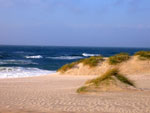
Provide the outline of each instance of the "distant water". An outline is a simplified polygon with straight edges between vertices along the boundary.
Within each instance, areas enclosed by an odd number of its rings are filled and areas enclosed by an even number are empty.
[[[127,52],[131,55],[138,51],[143,50],[150,50],[150,48],[121,48],[93,47],[59,47],[51,46],[47,47],[41,46],[0,46],[0,78],[9,78],[18,77],[35,76],[53,73],[59,68],[63,65],[80,59],[85,58],[92,56],[102,55],[106,57],[111,56],[118,53],[123,52]]]

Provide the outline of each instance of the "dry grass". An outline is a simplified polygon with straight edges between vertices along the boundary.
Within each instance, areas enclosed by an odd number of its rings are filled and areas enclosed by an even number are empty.
[[[135,86],[134,83],[127,78],[121,74],[119,73],[118,69],[112,69],[110,70],[109,70],[104,74],[102,76],[98,77],[95,79],[90,80],[86,82],[86,86],[84,86],[78,89],[77,91],[78,93],[87,92],[88,90],[88,88],[89,90],[91,86],[95,88],[97,87],[98,88],[102,83],[106,85],[110,85],[111,80],[112,81],[115,81],[114,77],[115,78],[121,82],[121,83],[126,84],[132,86],[136,87]]]
[[[90,67],[94,67],[98,65],[99,63],[100,62],[104,60],[102,56],[92,56],[92,57],[80,60],[82,61],[79,61],[85,65],[89,65]]]
[[[140,60],[150,60],[150,51],[138,51],[140,52],[136,52],[135,55],[138,55]]]
[[[89,65],[87,66],[93,67],[97,66],[100,61],[103,61],[103,57],[99,56],[93,56],[88,58],[82,59],[81,60],[68,64],[67,64],[63,66],[59,69],[58,68],[58,72],[64,73],[65,72],[70,69],[74,67],[80,63],[83,63],[85,65]]]
[[[127,53],[119,53],[121,54],[117,54],[108,58],[108,60],[105,59],[101,56],[95,56],[83,59],[80,60],[69,64],[67,64],[63,66],[59,69],[58,68],[58,72],[64,73],[68,71],[68,70],[73,68],[77,66],[77,67],[79,66],[80,69],[81,65],[80,67],[78,64],[80,63],[84,64],[82,66],[86,68],[83,68],[81,69],[85,69],[83,70],[79,70],[83,73],[81,74],[84,75],[84,71],[86,73],[84,70],[87,69],[89,69],[86,71],[90,71],[90,74],[93,73],[94,73],[95,76],[95,72],[96,73],[100,73],[104,71],[98,71],[98,69],[94,68],[92,73],[92,69],[92,68],[97,66],[98,68],[98,65],[102,62],[106,62],[101,66],[99,66],[103,68],[101,69],[108,70],[105,68],[112,66],[112,67],[123,62],[125,62],[129,60],[131,57],[131,61],[127,63],[130,65],[128,66],[127,66],[123,69],[125,70],[127,70],[127,68],[128,68],[128,70],[128,72],[126,71],[128,73],[129,72],[133,72],[132,70],[136,70],[137,71],[139,67],[139,65],[137,68],[136,63],[138,62],[132,63],[130,62],[133,62],[132,58],[134,58],[134,56],[132,57],[128,56],[130,55]],[[150,51],[140,51],[134,54],[139,56],[139,59],[144,60],[150,60]],[[119,65],[122,67],[128,64],[123,63],[123,65]],[[141,70],[143,65],[140,62]],[[87,68],[84,66],[86,65],[90,67],[91,68]],[[131,69],[129,68],[128,67],[133,67],[135,68]],[[70,72],[74,73],[75,70],[73,70]],[[149,72],[147,68],[146,68],[148,72]],[[77,68],[76,70],[78,70],[78,68]],[[104,65],[106,64],[107,66]],[[133,65],[134,63],[134,66]],[[95,71],[96,69],[96,72]]]
[[[119,73],[118,69],[115,68],[115,69],[108,70],[106,73],[99,77],[95,79],[93,79],[89,81],[86,82],[86,84],[94,83],[92,84],[97,85],[99,85],[101,81],[103,81],[107,79],[111,79],[112,81],[113,77],[112,79],[113,76],[117,77],[117,79],[126,84],[134,86],[134,84],[124,76],[123,75]]]
[[[83,86],[77,89],[77,93],[85,92],[89,91],[87,90],[87,86]]]
[[[119,53],[121,54],[117,54],[114,56],[109,57],[109,64],[111,65],[115,65],[123,62],[128,60],[130,57],[128,53]]]
[[[63,73],[72,68],[76,66],[79,62],[73,62],[69,64],[67,64],[63,66],[59,69],[58,68],[58,72],[59,72]]]

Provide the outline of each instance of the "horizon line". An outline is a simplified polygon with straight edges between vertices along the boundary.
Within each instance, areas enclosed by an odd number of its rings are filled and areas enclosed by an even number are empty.
[[[135,47],[127,46],[129,47],[125,46],[127,47],[123,46],[122,47],[118,46],[84,46],[72,45],[74,46],[68,45],[29,45],[19,44],[13,45],[15,44],[0,44],[0,46],[27,46],[38,47],[42,46],[43,47],[83,47],[96,48],[139,48],[150,49],[150,47]]]

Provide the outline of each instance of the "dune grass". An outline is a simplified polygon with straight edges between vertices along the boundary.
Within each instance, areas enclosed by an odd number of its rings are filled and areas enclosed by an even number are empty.
[[[79,62],[83,63],[85,65],[89,65],[90,67],[94,67],[98,65],[100,61],[103,61],[103,57],[101,56],[91,56],[93,57],[83,59]]]
[[[59,69],[58,68],[58,72],[59,72],[63,73],[72,68],[76,66],[77,64],[82,63],[85,65],[87,65],[91,67],[93,67],[97,66],[100,61],[103,61],[103,57],[101,56],[94,56],[87,58],[78,60],[78,61],[68,64],[67,64],[63,66]]]
[[[139,59],[144,60],[150,60],[150,51],[140,51],[138,52],[137,52],[133,55],[138,55],[139,57]]]
[[[73,62],[69,64],[66,64],[59,69],[58,68],[58,72],[59,72],[63,73],[72,68],[76,66],[74,65],[76,65],[80,62]]]
[[[108,79],[114,79],[111,77],[115,76],[117,79],[126,84],[134,86],[134,84],[124,76],[123,75],[119,73],[118,69],[115,68],[115,69],[108,70],[106,73],[99,77],[95,79],[93,79],[89,81],[86,82],[86,84],[90,84],[91,83],[95,85],[99,85],[100,82],[105,80]]]
[[[87,86],[83,86],[77,89],[77,93],[85,92],[89,91],[87,89],[88,87]]]
[[[121,54],[117,54],[113,56],[109,57],[109,60],[108,58],[109,61],[110,66],[111,65],[115,65],[123,62],[128,60],[130,57],[128,53],[119,53]]]
[[[133,86],[135,86],[133,82],[128,79],[128,78],[123,75],[119,73],[118,69],[114,68],[116,69],[113,69],[109,70],[101,76],[91,80],[88,80],[85,84],[87,85],[82,87],[81,87],[78,89],[77,90],[78,93],[87,92],[89,88],[91,85],[95,87],[97,87],[103,82],[105,82],[105,84],[109,84],[111,80],[115,80],[114,77],[116,77],[116,79],[117,79],[121,82],[128,85]]]

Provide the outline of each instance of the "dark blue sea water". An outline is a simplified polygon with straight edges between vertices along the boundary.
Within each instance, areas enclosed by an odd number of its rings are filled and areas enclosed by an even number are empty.
[[[150,50],[150,48],[123,48],[103,47],[64,47],[48,46],[50,47],[42,46],[0,46],[0,78],[13,77],[17,77],[34,76],[42,74],[48,74],[54,72],[63,65],[77,60],[91,56],[102,55],[106,57],[111,56],[118,53],[123,52],[127,52],[131,55],[138,51],[143,50]]]

